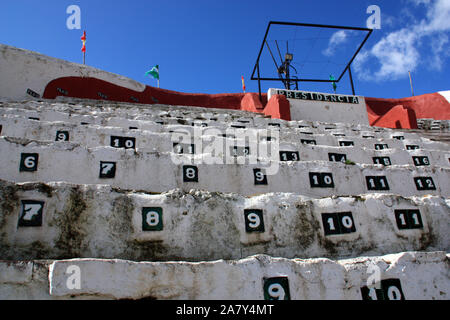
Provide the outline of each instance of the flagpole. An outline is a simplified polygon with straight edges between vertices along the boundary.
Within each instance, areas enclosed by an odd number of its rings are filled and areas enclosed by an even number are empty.
[[[412,82],[411,73],[412,72],[408,71],[409,75],[410,84],[411,88],[412,96],[414,96],[413,86]]]
[[[83,53],[83,65],[85,65],[85,60],[86,44],[86,30],[84,30],[83,35],[81,38],[82,42],[83,42],[83,46],[81,50]]]

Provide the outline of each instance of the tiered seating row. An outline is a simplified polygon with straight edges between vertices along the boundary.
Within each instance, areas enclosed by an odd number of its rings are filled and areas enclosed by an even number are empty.
[[[420,299],[435,300],[447,300],[450,284],[447,274],[448,270],[448,256],[443,252],[407,252],[392,255],[333,261],[326,259],[291,260],[258,255],[235,261],[220,260],[211,262],[192,263],[186,262],[136,262],[121,260],[76,259],[70,260],[13,262],[0,262],[0,298],[43,299],[145,299],[256,300],[303,300],[307,299],[322,300],[416,300]],[[254,307],[246,310],[246,315],[267,314],[269,311]],[[209,315],[218,314],[224,310],[209,310]],[[243,306],[250,307],[242,301]]]
[[[183,107],[179,106],[174,107],[160,105],[144,106],[140,108],[117,104],[96,106],[86,105],[84,101],[82,104],[45,102],[39,103],[30,101],[23,103],[0,103],[0,114],[13,114],[35,118],[45,121],[73,121],[80,120],[94,124],[100,124],[110,118],[117,118],[129,120],[163,122],[166,124],[185,124],[192,125],[192,123],[201,125],[205,120],[209,123],[220,123],[237,121],[240,125],[247,124],[253,124],[253,119],[265,119],[265,116],[250,112],[229,110],[225,111],[215,108],[213,113],[211,109]]]
[[[219,259],[236,259],[259,253],[289,258],[300,257],[356,257],[362,255],[377,255],[403,251],[420,250],[448,250],[450,244],[449,223],[449,204],[443,198],[430,196],[406,198],[390,194],[369,194],[357,196],[314,199],[290,193],[265,194],[248,198],[234,194],[225,194],[195,190],[188,192],[177,190],[160,194],[152,194],[126,191],[106,186],[83,186],[61,183],[41,184],[37,183],[15,184],[2,181],[0,185],[0,207],[2,211],[0,223],[0,255],[3,259],[24,260],[43,258],[49,259],[87,257],[158,261],[177,260],[190,260],[199,261]]]
[[[301,128],[305,130],[314,132],[326,130],[332,133],[338,133],[342,130],[349,132],[365,134],[364,130],[369,131],[371,135],[380,133],[382,135],[393,133],[395,131],[384,128],[376,128],[375,131],[372,127],[363,125],[351,126],[347,124],[333,124],[305,121],[285,121],[277,119],[271,119],[259,114],[240,111],[233,111],[225,112],[219,109],[212,109],[163,106],[132,106],[124,104],[113,104],[103,103],[99,106],[97,101],[93,101],[93,105],[87,104],[85,100],[78,103],[70,103],[38,102],[31,101],[24,103],[0,103],[2,114],[13,113],[48,121],[64,121],[68,119],[76,119],[82,115],[81,121],[89,121],[93,124],[99,124],[112,116],[123,119],[162,122],[166,124],[193,124],[215,126],[226,122],[237,126],[258,128],[262,127],[283,128]],[[407,139],[410,134],[405,133]]]
[[[417,124],[419,129],[427,130],[431,130],[450,131],[450,120],[439,120],[423,118],[421,119],[417,119]]]
[[[408,149],[413,148],[444,150],[448,150],[448,145],[423,138],[414,133],[400,132],[384,129],[360,128],[355,129],[342,124],[335,125],[311,123],[303,121],[294,121],[288,122],[275,119],[268,119],[256,115],[254,118],[238,118],[239,112],[230,116],[220,112],[216,114],[211,112],[205,113],[197,112],[200,116],[194,117],[202,120],[191,121],[188,110],[180,111],[184,108],[175,107],[163,112],[157,108],[131,108],[127,105],[113,105],[90,107],[92,106],[69,106],[57,103],[43,103],[29,102],[21,109],[12,108],[7,104],[0,108],[0,114],[11,117],[20,114],[27,119],[34,119],[56,121],[62,121],[75,124],[81,124],[85,127],[94,124],[105,126],[116,126],[124,128],[129,132],[135,134],[141,130],[148,130],[154,132],[165,132],[174,130],[173,125],[185,124],[217,127],[221,129],[250,127],[263,128],[289,128],[286,135],[285,130],[281,130],[281,141],[287,140],[296,144],[303,143],[323,144],[334,146],[344,146],[349,145],[360,146],[371,149],[392,148]],[[6,136],[15,130],[7,130]],[[52,132],[50,139],[57,133]],[[130,109],[135,112],[130,115]],[[113,113],[114,107],[118,109]],[[271,125],[276,123],[279,127],[275,126]],[[111,118],[112,113],[116,117]]]
[[[129,124],[137,125],[133,122],[125,125],[129,120],[117,118],[111,118],[106,121],[102,121],[102,125],[93,124],[81,126],[78,123],[57,121],[56,122],[40,121],[36,121],[33,117],[29,118],[11,115],[1,116],[0,121],[3,127],[3,135],[33,139],[55,141],[57,131],[67,130],[71,131],[78,130],[72,134],[75,139],[79,137],[78,132],[86,133],[90,130],[94,130],[99,131],[95,134],[101,134],[101,128],[108,128],[117,130],[131,134],[144,133],[148,131],[152,133],[167,133],[173,131],[181,131],[193,134],[194,131],[201,131],[207,135],[213,134],[214,131],[225,131],[233,128],[230,126],[224,126],[202,127],[200,129],[194,126],[178,125],[172,125],[162,126],[155,122],[139,122],[138,126],[133,126]],[[448,145],[439,142],[435,142],[422,138],[417,133],[405,139],[405,133],[399,133],[396,135],[390,134],[385,137],[379,138],[368,138],[367,134],[365,139],[355,135],[341,137],[345,133],[330,133],[326,131],[314,132],[307,133],[306,131],[297,129],[280,132],[280,141],[305,144],[336,146],[348,146],[361,147],[380,150],[397,148],[400,149],[408,149],[407,146],[415,146],[422,149],[434,149],[438,150],[445,148],[449,149]],[[272,126],[272,130],[257,128],[248,128],[243,131],[252,129],[258,132],[272,131],[276,129]]]
[[[207,155],[193,156],[154,152],[138,152],[134,150],[103,147],[88,149],[67,142],[61,143],[40,143],[1,137],[0,148],[4,154],[0,171],[0,179],[18,182],[32,181],[37,182],[64,181],[79,184],[106,184],[125,189],[137,189],[155,192],[163,192],[176,188],[188,190],[193,188],[224,192],[234,192],[246,195],[270,192],[292,192],[314,197],[337,195],[354,195],[370,192],[393,193],[404,196],[433,194],[448,197],[450,193],[450,168],[415,166],[348,165],[341,162],[319,161],[285,161],[247,162],[244,156],[229,159],[235,161],[236,165],[224,164],[222,157],[211,157]]]
[[[284,128],[299,128],[316,134],[325,131],[331,134],[341,134],[343,130],[347,138],[354,136],[381,138],[388,139],[393,138],[418,139],[417,134],[406,132],[399,133],[395,130],[383,128],[374,128],[367,126],[350,126],[346,124],[329,124],[317,122],[301,121],[283,121],[276,119],[268,119],[264,116],[257,114],[250,114],[245,112],[229,110],[225,112],[219,109],[190,108],[186,107],[158,106],[149,107],[144,105],[132,105],[92,101],[87,101],[76,99],[61,99],[67,100],[66,104],[52,101],[31,101],[18,103],[0,102],[0,113],[9,112],[16,114],[18,109],[26,112],[29,117],[45,120],[36,111],[48,111],[43,115],[49,115],[51,121],[64,121],[68,118],[74,120],[79,119],[78,124],[82,123],[85,125],[90,123],[100,125],[117,126],[125,128],[143,129],[161,133],[166,129],[160,124],[176,124],[220,126],[224,123],[229,123],[231,127]],[[424,144],[429,144],[431,140],[423,139]],[[69,117],[61,113],[68,113]],[[438,145],[433,149],[440,149]]]
[[[258,114],[231,110],[225,112],[219,109],[212,109],[164,106],[160,105],[155,105],[151,107],[144,105],[139,107],[125,104],[115,104],[103,103],[99,105],[99,101],[94,101],[90,104],[81,100],[76,103],[56,103],[52,101],[37,102],[33,101],[20,103],[0,102],[0,114],[20,114],[25,117],[37,118],[44,121],[65,121],[78,119],[85,123],[100,124],[112,117],[127,120],[137,119],[145,121],[162,122],[166,124],[186,124],[190,125],[195,122],[200,125],[219,125],[232,122],[236,125],[257,128],[261,127],[284,128],[301,128],[306,131],[317,133],[323,130],[338,134],[342,131],[346,131],[348,136],[352,133],[363,136],[368,134],[386,138],[390,135],[397,135],[396,130],[359,125],[360,126],[351,126],[347,124],[333,124],[305,121],[285,121],[277,119],[271,119]],[[416,134],[403,132],[403,136],[407,139]]]
[[[385,135],[393,132],[393,130],[382,128],[373,129],[372,127],[366,126],[351,127],[345,124],[329,124],[305,121],[287,121],[267,118],[258,114],[238,111],[229,114],[225,114],[217,109],[212,113],[209,108],[208,112],[200,111],[195,108],[184,112],[182,107],[170,107],[169,111],[160,112],[162,106],[158,106],[139,108],[129,108],[129,104],[124,107],[120,105],[108,106],[102,106],[94,108],[88,105],[61,104],[55,103],[45,103],[37,105],[32,102],[22,104],[0,104],[0,114],[5,115],[19,115],[27,118],[29,117],[46,121],[75,121],[79,120],[93,124],[103,124],[111,118],[117,118],[127,120],[133,120],[162,123],[167,124],[185,124],[190,125],[194,124],[202,126],[219,126],[225,123],[232,125],[241,127],[264,128],[269,127],[283,129],[300,129],[304,131],[318,133],[318,132],[327,131],[338,134],[342,131],[346,131],[349,134],[366,134],[368,130],[371,135]],[[406,133],[407,138],[410,134]]]
[[[192,146],[191,153],[202,154],[206,150],[211,150],[210,145],[214,142],[223,146],[230,145],[223,137],[225,134],[228,138],[237,137],[235,144],[242,140],[242,146],[248,142],[249,133],[254,133],[257,138],[256,143],[278,143],[281,151],[300,151],[299,160],[345,161],[349,160],[357,163],[389,165],[401,165],[408,164],[418,166],[427,166],[432,165],[450,167],[450,151],[447,145],[436,142],[425,143],[421,140],[395,140],[387,141],[383,139],[366,139],[356,138],[338,141],[335,137],[328,135],[301,136],[292,134],[281,136],[275,131],[243,129],[230,130],[215,128],[195,128],[188,126],[168,126],[165,133],[109,127],[104,127],[95,125],[81,126],[59,122],[38,122],[18,117],[0,117],[0,123],[3,123],[1,134],[4,136],[43,141],[71,141],[89,148],[103,146],[122,147],[144,151],[175,152],[180,152],[175,133],[186,138]],[[259,149],[255,151],[255,146],[249,146],[250,154],[258,153]],[[343,145],[338,147],[314,145],[318,143],[328,145]],[[225,150],[227,155],[232,155],[233,150]],[[443,151],[430,152],[433,147]]]

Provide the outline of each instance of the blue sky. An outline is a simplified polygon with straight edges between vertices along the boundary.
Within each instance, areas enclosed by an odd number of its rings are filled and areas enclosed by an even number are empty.
[[[126,76],[155,87],[157,81],[144,75],[155,63],[160,65],[161,88],[184,92],[199,93],[226,93],[242,92],[241,75],[245,78],[247,92],[258,92],[257,81],[250,81],[251,75],[268,21],[282,21],[364,27],[370,15],[366,9],[371,5],[378,5],[381,12],[380,29],[375,29],[352,67],[356,93],[363,96],[390,98],[406,97],[411,95],[408,71],[412,74],[415,95],[450,89],[450,0],[401,0],[391,1],[341,0],[287,0],[281,1],[247,0],[182,0],[170,1],[134,0],[127,1],[105,0],[2,0],[0,6],[0,43],[39,52],[43,54],[78,63],[82,63],[81,43],[80,39],[83,29],[87,30],[87,45],[86,64],[101,69]],[[350,34],[337,34],[331,42],[332,33],[328,33],[330,40],[322,39],[322,44],[330,47],[313,53],[314,57],[322,59],[340,59],[336,50],[354,48]],[[65,11],[69,5],[78,5],[81,10],[81,29],[68,30],[66,23],[69,16]],[[332,92],[331,84],[300,83],[300,89],[315,91]],[[346,74],[338,84],[337,93],[350,94],[352,90]],[[299,73],[306,72],[306,66],[296,61],[307,46],[297,45],[294,57]],[[267,59],[260,67],[275,76],[273,62]],[[281,82],[262,82],[262,88],[264,92],[271,87],[281,87]],[[298,30],[288,36],[295,39],[305,38],[305,34]],[[322,66],[324,73],[337,73]]]

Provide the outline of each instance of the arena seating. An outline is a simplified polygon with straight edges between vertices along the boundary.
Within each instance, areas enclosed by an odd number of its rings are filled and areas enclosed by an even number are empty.
[[[421,130],[405,131],[361,125],[307,121],[286,121],[248,112],[175,106],[128,104],[75,99],[41,100],[1,101],[0,106],[0,149],[3,155],[0,170],[0,259],[0,298],[27,299],[138,299],[142,298],[179,299],[448,299],[449,280],[445,273],[449,248],[450,148],[447,142],[425,137]],[[79,268],[84,274],[80,289],[67,286],[69,268]],[[145,273],[153,273],[154,277],[137,285]],[[370,276],[376,268],[376,282]],[[104,277],[115,279],[110,285]]]
[[[361,106],[341,107],[320,105],[326,110],[341,110],[340,119],[349,120],[351,110],[358,111],[360,118],[336,123],[337,114],[310,109],[313,119],[303,116],[283,95],[275,94],[271,99],[267,93],[192,94],[151,87],[119,75],[0,44],[0,299],[171,299],[264,300],[325,299],[358,300],[449,300],[450,282],[448,271],[450,235],[450,147],[448,91],[398,99],[360,97]]]

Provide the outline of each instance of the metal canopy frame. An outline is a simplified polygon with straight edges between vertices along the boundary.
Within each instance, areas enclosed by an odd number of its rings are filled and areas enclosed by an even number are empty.
[[[353,95],[355,95],[354,87],[351,70],[351,64],[371,34],[374,29],[355,27],[315,24],[300,23],[289,22],[271,21],[268,24],[254,68],[252,73],[251,80],[258,80],[259,99],[262,100],[261,93],[261,81],[284,81],[288,80],[296,83],[301,82],[339,82],[347,71],[349,72],[349,76],[351,84],[352,90]],[[260,70],[259,63],[260,59],[271,25],[287,25],[292,26],[315,27],[336,29],[351,30],[364,31],[368,31],[367,35],[361,43],[356,51],[352,57],[349,61],[337,80],[321,79],[288,79],[272,78],[260,77]],[[257,72],[257,77],[255,77],[255,72]]]

